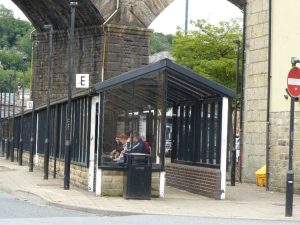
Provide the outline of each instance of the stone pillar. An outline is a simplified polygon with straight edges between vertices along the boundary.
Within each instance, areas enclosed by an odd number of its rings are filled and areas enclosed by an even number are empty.
[[[148,51],[150,42],[149,39],[152,31],[144,28],[132,28],[124,26],[114,25],[107,25],[103,31],[103,26],[85,28],[76,30],[74,50],[74,73],[85,73],[90,74],[90,86],[101,81],[103,56],[104,56],[104,80],[149,63],[149,53]],[[54,33],[53,46],[53,68],[52,89],[51,96],[52,100],[66,97],[67,93],[67,66],[68,34],[64,31]],[[37,97],[37,105],[41,105],[45,103],[45,99],[47,88],[47,73],[48,41],[46,33],[39,33],[35,38],[39,43],[39,56],[34,63],[37,69],[36,79]],[[73,94],[79,91],[75,89],[75,75],[73,78]],[[102,54],[105,49],[105,55]]]
[[[255,182],[255,171],[266,163],[266,130],[267,108],[267,91],[268,69],[268,45],[269,35],[268,31],[269,25],[269,9],[268,0],[247,0],[246,49],[245,83],[245,97],[244,120],[244,138],[242,178],[244,182]]]

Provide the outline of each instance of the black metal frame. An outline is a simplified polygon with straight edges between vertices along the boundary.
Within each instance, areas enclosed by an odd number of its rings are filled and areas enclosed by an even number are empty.
[[[221,154],[221,140],[222,106],[222,97],[213,102],[207,103],[210,101],[200,101],[192,103],[182,104],[176,114],[173,111],[173,126],[176,128],[173,131],[172,162],[183,163],[185,162],[190,165],[196,165],[201,166],[205,165],[208,167],[219,167]]]
[[[66,118],[66,108],[67,102],[59,102],[50,106],[49,140],[50,152],[50,157],[53,157],[54,161],[63,160],[65,152],[64,145],[65,126],[64,126]],[[45,129],[46,123],[44,123],[46,116],[46,107],[38,108],[35,112],[34,119],[32,122],[32,111],[27,111],[23,116],[23,126],[24,130],[32,131],[32,123],[35,127],[34,130],[38,129],[37,138],[34,138],[33,147],[37,146],[37,153],[43,155],[44,151]],[[74,114],[78,114],[78,119],[72,121],[72,127],[77,127],[76,123],[81,124],[87,124],[87,130],[91,120],[91,106],[87,105],[91,103],[91,96],[83,96],[78,98],[72,99],[71,106]],[[74,151],[76,149],[71,158],[71,162],[83,166],[88,166],[89,143],[90,139],[90,132],[81,132],[81,135],[77,136],[72,135],[72,139],[77,138],[80,145],[76,147],[74,142],[72,146],[71,146]],[[32,136],[31,132],[24,132],[23,139],[23,146],[25,151],[30,153],[32,146],[31,140]],[[16,140],[20,137],[21,115],[19,114],[15,116],[14,123],[14,139]],[[14,147],[19,150],[20,148],[19,142],[15,142]],[[76,133],[74,129],[72,134]],[[32,155],[36,154],[34,151]],[[56,163],[54,162],[54,168]]]

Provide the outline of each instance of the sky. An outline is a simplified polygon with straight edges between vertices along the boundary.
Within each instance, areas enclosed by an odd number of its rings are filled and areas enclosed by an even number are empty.
[[[236,7],[226,0],[189,0],[189,20],[206,19],[211,23],[216,24],[220,21],[228,20],[234,18],[242,17],[242,11]],[[156,32],[161,32],[167,34],[173,34],[176,32],[176,28],[179,27],[184,28],[185,14],[185,4],[186,0],[174,0],[174,2],[169,5],[153,22],[150,27],[152,29]],[[0,0],[0,4],[2,4],[13,11],[16,17],[26,20],[27,18],[11,0]],[[190,29],[194,28],[190,25],[188,25]]]

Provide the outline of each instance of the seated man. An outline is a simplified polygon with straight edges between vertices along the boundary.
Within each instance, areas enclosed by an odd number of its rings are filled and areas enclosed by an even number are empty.
[[[135,132],[133,134],[133,144],[131,152],[134,153],[141,153],[145,154],[147,153],[146,150],[146,146],[144,142],[140,136],[139,133]]]

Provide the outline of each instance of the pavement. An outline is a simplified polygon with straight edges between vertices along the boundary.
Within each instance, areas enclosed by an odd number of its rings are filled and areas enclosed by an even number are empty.
[[[120,197],[96,197],[95,194],[72,186],[70,190],[63,190],[63,178],[58,178],[54,179],[49,176],[49,180],[44,180],[42,171],[36,168],[30,173],[27,166],[18,166],[16,162],[13,163],[0,157],[0,190],[11,194],[29,202],[46,204],[52,206],[92,213],[97,215],[108,216],[147,215],[146,214],[196,217],[215,218],[229,218],[269,220],[281,220],[300,221],[300,196],[294,194],[294,212],[293,217],[287,219],[284,215],[285,209],[285,193],[266,192],[264,188],[258,187],[252,184],[242,184],[238,183],[235,187],[227,186],[226,196],[226,200],[216,200],[193,194],[166,186],[165,198],[154,198],[148,201],[140,200],[126,200]]]

